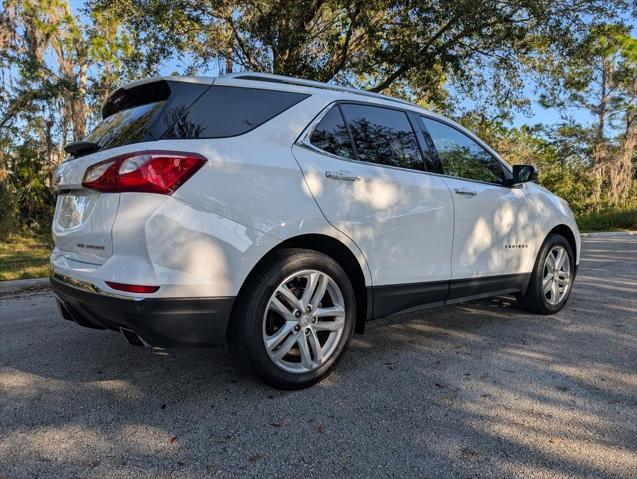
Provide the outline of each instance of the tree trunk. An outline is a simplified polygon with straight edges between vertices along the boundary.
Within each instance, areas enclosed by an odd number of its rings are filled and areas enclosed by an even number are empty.
[[[83,139],[86,133],[86,126],[89,110],[86,104],[87,65],[85,61],[80,67],[77,80],[77,92],[70,98],[74,136],[74,140],[77,141]]]
[[[620,206],[624,204],[630,195],[633,179],[633,166],[632,161],[637,143],[637,108],[631,104],[626,110],[624,134],[620,138],[620,146],[618,151],[618,155],[611,169],[610,176],[610,200],[613,205]],[[630,90],[630,95],[637,100],[637,74],[632,83]]]
[[[616,206],[620,206],[624,204],[629,197],[633,179],[633,169],[632,160],[637,142],[637,114],[634,112],[627,114],[627,122],[626,131],[622,138],[621,146],[619,151],[617,160],[611,172],[611,182],[612,186],[610,199],[612,204]]]
[[[601,204],[601,196],[607,174],[608,166],[608,153],[605,139],[605,135],[607,104],[609,100],[608,95],[610,75],[609,74],[609,63],[608,58],[602,56],[601,61],[600,101],[597,109],[598,113],[596,135],[592,147],[592,174],[595,182],[593,192],[593,203],[597,210]]]

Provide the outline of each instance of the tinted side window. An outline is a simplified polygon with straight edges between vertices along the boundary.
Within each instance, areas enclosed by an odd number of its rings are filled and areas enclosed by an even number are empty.
[[[423,170],[424,166],[417,140],[407,116],[404,112],[385,108],[365,105],[343,104],[341,108],[352,135],[358,159],[381,164]]]
[[[327,152],[346,158],[353,159],[354,154],[349,135],[338,106],[334,106],[328,112],[320,121],[310,136],[310,143],[319,148]]]
[[[235,136],[243,134],[261,125],[292,106],[309,96],[304,94],[271,90],[235,87],[219,86],[213,85],[166,131],[163,138],[218,138]]]
[[[502,167],[495,158],[476,142],[456,129],[438,121],[427,118],[421,117],[433,141],[446,175],[493,183],[502,183],[504,178]]]

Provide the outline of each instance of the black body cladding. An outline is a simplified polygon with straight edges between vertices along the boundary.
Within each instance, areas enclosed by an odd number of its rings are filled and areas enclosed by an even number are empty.
[[[74,321],[83,326],[101,329],[117,330],[123,328],[136,332],[146,343],[156,347],[201,347],[220,346],[225,343],[227,325],[235,297],[215,298],[151,298],[139,300],[126,299],[89,292],[68,285],[52,277],[50,278],[51,286],[58,299],[62,314],[65,319]]]
[[[516,274],[454,280],[380,286],[368,288],[368,296],[373,297],[373,307],[368,309],[368,319],[375,319],[406,311],[430,307],[434,307],[463,302],[503,294],[524,293],[528,285],[531,273]]]

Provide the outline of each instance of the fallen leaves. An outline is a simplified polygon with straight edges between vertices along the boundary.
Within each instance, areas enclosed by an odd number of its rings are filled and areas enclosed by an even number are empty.
[[[289,424],[290,420],[288,417],[286,417],[281,420],[271,422],[271,425],[276,428],[280,428],[288,424]]]
[[[249,460],[251,463],[255,463],[264,457],[264,454],[257,452],[257,453],[250,457]]]

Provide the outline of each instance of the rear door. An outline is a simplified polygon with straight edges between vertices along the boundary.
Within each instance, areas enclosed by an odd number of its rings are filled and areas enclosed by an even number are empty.
[[[292,150],[302,168],[307,185],[328,221],[357,244],[367,259],[374,285],[375,315],[380,316],[425,303],[443,300],[448,290],[453,222],[452,202],[449,191],[440,177],[426,174],[420,147],[408,116],[404,111],[358,103],[335,104],[321,116]]]
[[[523,284],[532,266],[532,243],[533,223],[525,196],[525,187],[508,187],[506,180],[511,175],[502,163],[473,138],[451,125],[435,119],[422,116],[421,120],[431,138],[445,174],[444,181],[451,191],[455,210],[454,236],[452,258],[452,279],[449,296],[449,300],[496,291],[515,290]]]

